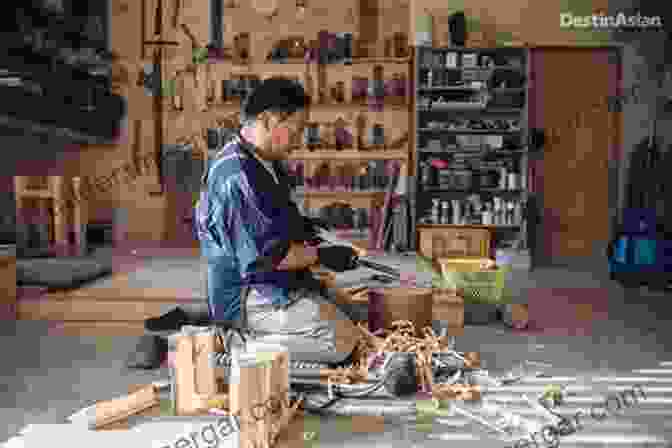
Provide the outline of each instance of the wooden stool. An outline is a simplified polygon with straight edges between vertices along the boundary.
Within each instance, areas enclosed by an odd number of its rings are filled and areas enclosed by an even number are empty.
[[[62,176],[42,176],[38,177],[14,176],[14,184],[16,201],[17,227],[26,224],[24,218],[24,210],[30,200],[36,200],[41,208],[51,211],[50,234],[50,242],[61,248],[66,248],[70,245],[68,228],[69,224],[73,226],[75,238],[74,242],[77,248],[84,248],[86,243],[85,226],[88,219],[87,214],[88,208],[85,199],[82,194],[82,178],[74,177],[69,180]]]

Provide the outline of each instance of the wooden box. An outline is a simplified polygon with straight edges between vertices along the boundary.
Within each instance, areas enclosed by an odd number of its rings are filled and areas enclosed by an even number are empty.
[[[419,250],[422,255],[434,259],[445,257],[488,257],[490,249],[490,233],[488,229],[463,226],[457,226],[441,225],[443,226],[422,227],[418,227]]]

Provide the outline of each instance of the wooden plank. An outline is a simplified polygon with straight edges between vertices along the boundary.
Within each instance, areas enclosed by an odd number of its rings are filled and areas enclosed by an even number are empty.
[[[290,160],[407,160],[409,156],[408,151],[398,151],[394,150],[386,151],[373,151],[351,150],[336,151],[334,150],[318,150],[314,151],[302,150],[298,150],[291,153]]]
[[[86,321],[130,322],[139,321],[158,316],[178,304],[180,300],[167,298],[163,300],[145,301],[138,292],[135,300],[128,299],[115,301],[109,300],[81,299],[59,300],[52,299],[44,300],[22,300],[17,303],[17,319],[22,320]]]
[[[145,334],[145,330],[143,322],[132,322],[80,321],[51,321],[50,333],[56,335],[79,336],[89,337],[96,336],[141,336]]]
[[[144,15],[144,1],[120,0],[112,0],[111,8],[110,27],[110,41],[111,51],[119,56],[136,62],[142,58],[143,40],[143,30],[146,28],[142,22]]]

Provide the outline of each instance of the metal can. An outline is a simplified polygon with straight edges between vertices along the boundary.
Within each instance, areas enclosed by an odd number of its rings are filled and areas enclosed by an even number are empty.
[[[450,222],[450,206],[448,201],[442,201],[441,204],[441,216],[440,218],[441,224],[449,224]]]

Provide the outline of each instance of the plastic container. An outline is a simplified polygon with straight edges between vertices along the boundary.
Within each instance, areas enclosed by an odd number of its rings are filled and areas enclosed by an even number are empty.
[[[460,271],[454,268],[446,269],[442,269],[442,277],[443,287],[450,288],[460,291],[465,303],[484,304],[500,304],[507,303],[511,297],[506,292],[505,283],[510,268],[506,266],[491,270],[465,271]]]

